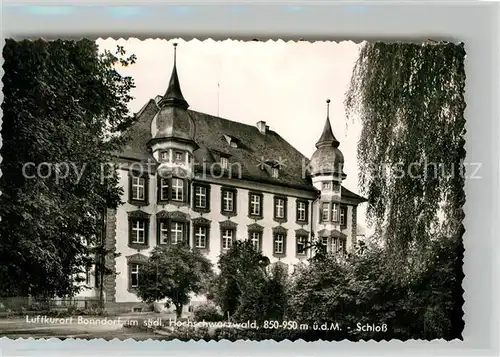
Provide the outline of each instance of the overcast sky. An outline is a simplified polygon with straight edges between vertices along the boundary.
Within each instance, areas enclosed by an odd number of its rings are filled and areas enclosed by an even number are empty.
[[[353,42],[275,42],[211,41],[155,40],[151,39],[143,41],[135,39],[123,40],[101,39],[97,41],[101,49],[115,50],[117,44],[123,45],[127,51],[137,56],[137,64],[120,70],[122,74],[133,76],[136,86],[132,93],[135,98],[130,104],[130,110],[135,113],[150,99],[165,92],[170,78],[173,62],[173,43],[177,41],[177,68],[183,94],[191,109],[252,125],[263,119],[275,131],[310,159],[315,149],[315,145],[321,134],[326,118],[326,99],[330,97],[330,118],[334,134],[340,142],[340,149],[345,157],[345,170],[347,177],[343,186],[358,193],[357,177],[356,146],[360,129],[359,124],[345,121],[344,98],[349,85],[353,66],[357,58],[359,46]],[[364,223],[364,203],[358,215],[358,222]]]

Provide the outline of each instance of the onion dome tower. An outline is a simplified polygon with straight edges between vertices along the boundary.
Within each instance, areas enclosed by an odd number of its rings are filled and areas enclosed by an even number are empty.
[[[320,191],[318,217],[317,221],[322,228],[318,233],[317,237],[326,246],[328,251],[333,252],[337,252],[346,248],[346,234],[342,233],[345,223],[346,213],[341,205],[342,201],[341,192],[342,192],[341,185],[346,176],[343,170],[344,162],[344,157],[342,153],[338,148],[340,144],[333,134],[329,117],[329,108],[330,100],[327,98],[327,116],[323,131],[316,145],[316,150],[310,160],[308,172],[312,180],[313,186]]]
[[[309,165],[309,174],[313,179],[313,182],[323,179],[314,179],[316,177],[329,177],[332,181],[334,180],[341,183],[346,177],[345,173],[343,171],[344,161],[344,157],[342,153],[338,148],[340,144],[333,134],[329,117],[329,106],[330,100],[327,98],[327,116],[323,131],[318,141],[315,145],[317,149],[312,156]]]
[[[158,110],[151,123],[151,139],[149,143],[153,156],[159,164],[158,169],[159,176],[163,178],[167,177],[178,176],[187,179],[192,178],[193,168],[193,153],[198,147],[194,139],[195,131],[195,124],[188,111],[189,105],[183,96],[177,71],[176,56],[177,43],[174,43],[174,63],[169,83],[166,91],[163,97],[158,102]]]

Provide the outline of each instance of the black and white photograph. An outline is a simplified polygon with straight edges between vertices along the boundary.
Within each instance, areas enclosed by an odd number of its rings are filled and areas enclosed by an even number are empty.
[[[6,40],[3,49],[4,66],[0,164],[0,337],[21,338],[172,340],[330,341],[463,339],[464,182],[481,178],[481,163],[465,162],[465,44],[433,40],[409,42],[359,41],[270,41],[155,39],[46,40]]]

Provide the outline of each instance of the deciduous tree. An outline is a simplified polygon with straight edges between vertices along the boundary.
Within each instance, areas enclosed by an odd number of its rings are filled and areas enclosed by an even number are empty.
[[[115,65],[126,66],[135,62],[135,55],[127,56],[123,48],[118,47],[116,55],[108,51],[100,53],[96,44],[89,40],[72,41],[68,40],[47,41],[41,40],[21,41],[7,40],[3,49],[4,67],[3,85],[2,166],[0,208],[1,223],[0,228],[0,267],[1,295],[41,295],[49,297],[55,295],[72,295],[79,289],[74,285],[76,275],[81,272],[102,227],[98,216],[109,207],[116,207],[120,202],[121,189],[117,186],[117,175],[111,167],[102,165],[112,161],[113,152],[120,149],[122,144],[121,134],[133,120],[126,106],[131,99],[130,89],[134,87],[133,79],[118,74]]]
[[[183,305],[187,304],[192,293],[197,294],[205,292],[207,283],[210,279],[212,275],[212,265],[210,261],[197,250],[190,249],[187,245],[181,244],[177,244],[164,247],[160,246],[155,247],[145,264],[139,269],[139,281],[137,295],[146,302],[151,303],[166,299],[175,305],[177,317],[181,318]]]

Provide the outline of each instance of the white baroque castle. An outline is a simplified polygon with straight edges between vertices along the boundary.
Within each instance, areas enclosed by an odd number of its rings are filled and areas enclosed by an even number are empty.
[[[135,292],[141,266],[155,246],[187,242],[190,246],[203,252],[216,266],[219,256],[230,248],[234,241],[248,239],[269,258],[271,263],[282,262],[292,270],[294,265],[308,259],[314,252],[302,249],[308,241],[321,240],[330,252],[347,252],[356,244],[356,209],[365,199],[343,187],[342,182],[346,176],[343,171],[344,158],[339,148],[339,143],[333,134],[328,116],[314,154],[309,160],[261,121],[252,126],[190,110],[188,103],[183,96],[177,72],[174,46],[174,65],[166,93],[151,100],[136,114],[136,120],[128,134],[128,142],[124,151],[118,154],[120,183],[124,189],[123,204],[116,210],[108,210],[106,221],[106,245],[121,255],[115,258],[110,256],[105,264],[117,274],[106,276],[103,282],[107,305],[129,310],[140,308],[141,302]]]

